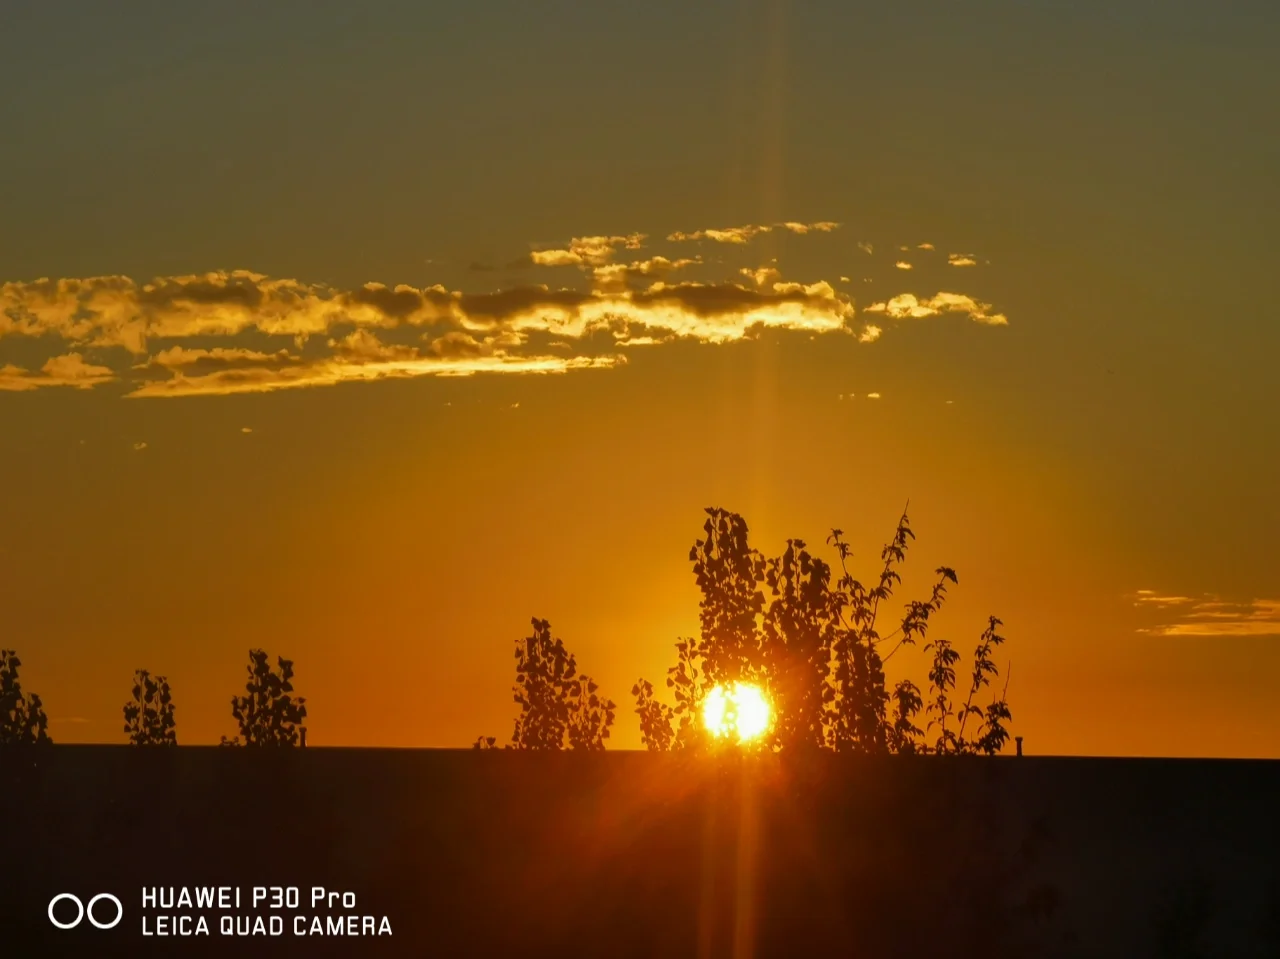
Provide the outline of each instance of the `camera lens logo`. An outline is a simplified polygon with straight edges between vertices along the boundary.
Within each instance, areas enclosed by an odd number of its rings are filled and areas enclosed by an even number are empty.
[[[114,928],[123,918],[123,909],[121,901],[112,894],[104,893],[93,896],[86,905],[76,895],[69,893],[61,893],[51,899],[48,908],[48,918],[55,927],[64,930],[75,928],[86,918],[95,928],[103,930]],[[60,922],[55,915],[55,908],[63,899],[74,903],[77,910],[76,918],[69,922]],[[95,906],[104,899],[115,905],[116,917],[109,922],[102,922],[95,915]]]

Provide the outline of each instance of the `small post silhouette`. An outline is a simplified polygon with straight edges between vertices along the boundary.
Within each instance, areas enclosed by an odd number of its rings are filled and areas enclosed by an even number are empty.
[[[1023,754],[1023,736],[1015,736],[1016,750],[1016,755],[1020,758]]]

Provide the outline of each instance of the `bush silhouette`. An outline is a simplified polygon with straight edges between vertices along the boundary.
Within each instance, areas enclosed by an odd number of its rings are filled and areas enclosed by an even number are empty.
[[[160,676],[153,679],[147,670],[138,670],[135,674],[130,701],[124,705],[124,731],[133,745],[176,745],[176,727],[171,692],[166,677]]]
[[[549,621],[532,618],[533,634],[515,644],[516,681],[512,696],[520,708],[508,748],[527,750],[603,750],[615,718],[616,704],[601,695],[597,684],[578,670],[576,660],[560,639],[553,638]],[[473,747],[479,749],[495,748],[495,737],[479,737]]]
[[[278,657],[278,674],[271,666],[266,652],[260,649],[249,650],[248,679],[246,685],[246,695],[232,697],[232,714],[239,726],[239,735],[231,739],[223,737],[222,746],[306,746],[305,718],[307,714],[304,697],[293,697],[293,661]]]
[[[922,650],[932,655],[927,695],[908,679],[887,688],[884,665],[900,648],[926,640],[930,618],[944,603],[948,584],[958,583],[954,569],[939,567],[929,600],[907,602],[898,626],[885,637],[878,630],[882,605],[891,600],[913,534],[905,509],[892,539],[880,553],[881,566],[874,586],[866,587],[848,572],[849,547],[838,528],[826,540],[838,555],[839,575],[826,562],[810,553],[802,540],[790,539],[780,557],[767,559],[749,544],[747,522],[739,515],[720,508],[708,508],[703,534],[688,554],[701,595],[699,636],[676,641],[677,664],[669,669],[666,684],[674,691],[674,708],[654,700],[652,685],[642,678],[632,689],[644,744],[651,750],[700,748],[709,741],[697,718],[703,698],[716,685],[745,681],[763,687],[774,706],[775,721],[763,747],[790,750],[826,749],[858,753],[996,754],[1008,739],[1007,689],[984,706],[974,701],[999,673],[992,654],[1005,640],[997,631],[1002,622],[991,616],[975,650],[972,674],[963,703],[956,702],[958,652],[943,639],[925,643]],[[885,654],[884,644],[896,640]]]
[[[19,681],[18,672],[21,662],[14,650],[0,650],[0,744],[43,744],[52,742],[47,731],[48,721],[39,696],[33,693],[29,696],[24,695]]]

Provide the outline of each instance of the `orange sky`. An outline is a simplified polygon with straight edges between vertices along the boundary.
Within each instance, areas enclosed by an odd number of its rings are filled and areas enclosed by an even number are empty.
[[[640,745],[627,691],[641,674],[660,686],[676,637],[696,631],[698,598],[687,558],[707,505],[741,511],[766,554],[844,528],[865,580],[907,497],[916,533],[900,599],[924,598],[935,566],[954,566],[960,581],[935,628],[969,655],[990,613],[1004,619],[1014,730],[1034,753],[1280,756],[1280,720],[1269,681],[1280,661],[1280,392],[1265,210],[1277,208],[1278,133],[1258,119],[1280,91],[1267,57],[1280,33],[1273,10],[1242,5],[1228,16],[1173,2],[1154,21],[1112,12],[1009,9],[995,3],[915,15],[829,4],[655,5],[643,23],[618,10],[502,4],[441,19],[388,0],[357,22],[342,3],[282,4],[248,31],[244,10],[107,18],[90,4],[55,34],[44,10],[0,16],[19,56],[0,65],[0,123],[23,148],[0,156],[0,334],[0,570],[6,583],[4,638],[23,657],[23,687],[44,697],[56,741],[118,742],[133,669],[168,674],[182,743],[213,743],[235,732],[230,710],[252,645],[295,660],[313,745],[458,745],[511,731],[511,646],[542,616],[620,706],[614,745]],[[908,650],[889,673],[923,675],[923,658]]]

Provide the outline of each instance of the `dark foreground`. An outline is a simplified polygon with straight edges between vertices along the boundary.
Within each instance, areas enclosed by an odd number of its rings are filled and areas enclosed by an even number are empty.
[[[909,957],[1280,955],[1280,894],[1280,763],[1026,758],[944,759],[691,760],[638,753],[535,755],[503,752],[306,749],[273,753],[238,749],[0,748],[0,818],[4,835],[0,906],[0,956],[361,956],[822,956]],[[113,929],[57,929],[48,918],[49,901],[60,893],[117,896],[124,916]],[[221,886],[240,891],[240,906],[171,905],[168,892]],[[76,903],[63,899],[53,912],[60,923],[76,919]],[[117,907],[103,899],[92,910],[97,921],[111,923]],[[156,936],[201,927],[209,934]],[[144,902],[143,887],[164,891]],[[268,890],[255,906],[254,886]]]

